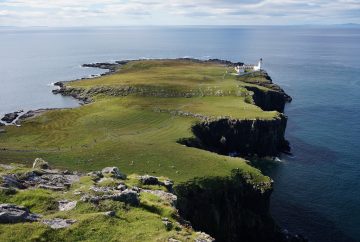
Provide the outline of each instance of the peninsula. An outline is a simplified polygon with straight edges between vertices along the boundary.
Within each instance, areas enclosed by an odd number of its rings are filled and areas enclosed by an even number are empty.
[[[1,127],[0,140],[0,212],[5,215],[0,215],[0,240],[15,241],[37,240],[56,241],[102,240],[111,241],[227,241],[304,241],[301,237],[284,233],[272,219],[269,210],[272,180],[253,167],[247,159],[253,157],[272,157],[291,150],[284,136],[288,118],[283,114],[285,104],[292,100],[262,69],[239,75],[234,68],[244,64],[215,59],[204,61],[192,59],[166,59],[162,60],[139,60],[89,64],[83,66],[107,69],[109,72],[98,77],[58,83],[54,93],[74,97],[86,104],[72,109],[32,111],[22,115],[16,121],[21,127],[13,125]],[[25,215],[21,219],[10,220],[11,210]]]

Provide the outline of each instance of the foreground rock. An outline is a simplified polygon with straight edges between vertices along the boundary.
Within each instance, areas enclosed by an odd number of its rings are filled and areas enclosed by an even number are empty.
[[[87,194],[82,197],[81,201],[85,202],[98,203],[101,201],[106,200],[110,200],[123,202],[129,204],[133,206],[137,206],[140,204],[140,200],[138,192],[133,190],[127,189],[123,191],[117,191],[114,189],[107,189],[110,191],[106,192],[109,194],[101,195],[95,195],[95,196]]]
[[[18,115],[24,111],[16,111],[18,112],[9,113],[5,114],[3,118],[1,120],[5,122],[10,124],[11,123],[17,118],[20,116]]]
[[[50,167],[48,163],[44,160],[40,158],[36,158],[34,162],[32,167],[34,168],[32,169],[50,169]]]
[[[75,208],[77,204],[77,201],[73,201],[63,200],[58,202],[59,204],[59,211],[67,211],[71,210]]]
[[[168,180],[160,181],[158,177],[146,175],[139,177],[140,182],[144,185],[157,185],[166,187],[169,191],[172,191],[173,186],[173,182],[170,180]]]
[[[0,223],[10,223],[31,222],[39,221],[40,215],[30,213],[29,209],[25,208],[26,207],[19,206],[12,204],[0,204]]]
[[[112,177],[120,179],[126,179],[126,175],[120,172],[120,170],[116,167],[107,167],[103,169],[102,172],[103,175],[110,175]]]
[[[76,222],[76,220],[66,219],[54,218],[56,219],[43,220],[42,222],[47,225],[51,227],[53,229],[59,229],[66,228],[70,226]]]
[[[62,172],[58,170],[51,170],[47,162],[41,159],[37,158],[34,163],[33,166],[35,170],[21,174],[8,174],[0,176],[1,180],[0,186],[7,188],[25,189],[27,188],[34,187],[59,191],[65,190],[71,186],[75,182],[79,181],[80,175],[70,174],[66,172]],[[47,169],[41,169],[45,167]]]

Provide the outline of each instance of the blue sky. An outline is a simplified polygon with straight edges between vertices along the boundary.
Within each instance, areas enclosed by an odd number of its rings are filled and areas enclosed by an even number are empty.
[[[245,0],[241,1],[233,0],[216,1],[212,0],[100,0],[0,0],[0,26],[105,26],[118,25],[281,25],[304,24],[323,24],[360,23],[360,0],[334,0],[330,1],[318,0],[301,1],[297,0]]]

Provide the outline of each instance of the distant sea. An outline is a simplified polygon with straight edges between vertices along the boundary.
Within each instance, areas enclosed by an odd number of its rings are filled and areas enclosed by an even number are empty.
[[[264,61],[264,66],[275,82],[281,85],[295,100],[286,108],[286,113],[289,117],[287,135],[293,150],[293,156],[283,156],[281,162],[267,166],[264,172],[272,177],[275,182],[271,205],[271,212],[278,223],[291,232],[305,235],[312,241],[360,241],[360,27],[311,27],[307,26],[289,27],[224,27],[151,27],[87,28],[0,28],[0,115],[10,111],[60,107],[74,107],[79,105],[74,99],[51,95],[51,83],[84,77],[102,72],[101,70],[82,68],[80,64],[93,62],[112,61],[126,59],[191,57],[203,59],[217,58],[254,63],[261,57]]]

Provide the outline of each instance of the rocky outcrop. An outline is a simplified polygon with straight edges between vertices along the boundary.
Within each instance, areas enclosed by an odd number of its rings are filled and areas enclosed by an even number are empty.
[[[197,147],[221,154],[235,156],[241,156],[246,157],[255,155],[260,157],[267,156],[275,156],[282,152],[289,152],[290,148],[288,143],[284,138],[287,120],[284,115],[280,115],[278,118],[270,120],[233,120],[224,118],[224,119],[204,121],[197,124],[192,127],[192,131],[196,138],[194,139],[183,139],[178,141],[188,146]]]
[[[173,183],[171,180],[165,179],[164,181],[160,181],[158,177],[146,175],[142,176],[139,176],[139,178],[140,182],[144,185],[156,185],[163,186],[167,188],[167,190],[172,191]]]
[[[12,113],[8,113],[4,115],[4,116],[1,120],[9,124],[16,120],[19,116],[19,114],[23,112],[22,109],[21,111],[17,111]]]
[[[53,219],[45,219],[41,222],[47,225],[53,229],[59,229],[66,228],[70,226],[76,222],[76,220],[67,219],[55,218]]]
[[[126,179],[126,175],[120,172],[120,170],[116,167],[107,167],[103,169],[102,169],[101,173],[103,174],[101,175],[110,175],[112,177],[119,179]]]
[[[287,94],[285,92],[281,87],[276,84],[274,84],[270,76],[265,71],[256,72],[250,73],[245,76],[243,76],[240,80],[245,83],[252,84],[250,85],[244,85],[245,88],[252,93],[252,97],[255,105],[259,106],[261,108],[265,111],[277,111],[282,113],[284,112],[285,104],[292,101],[292,98]]]
[[[3,223],[11,223],[30,222],[34,222],[39,220],[40,216],[36,214],[30,213],[29,209],[25,207],[19,206],[12,204],[0,204],[0,224]]]

